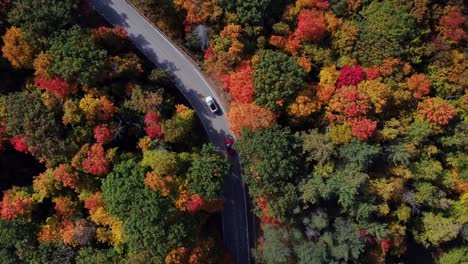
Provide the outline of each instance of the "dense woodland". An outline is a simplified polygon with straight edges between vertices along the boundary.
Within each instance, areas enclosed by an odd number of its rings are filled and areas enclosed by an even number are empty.
[[[231,103],[228,115],[232,130],[240,139],[233,145],[240,153],[246,183],[260,223],[261,232],[254,254],[258,263],[468,263],[468,133],[467,115],[468,101],[468,80],[466,7],[463,1],[414,0],[410,1],[328,0],[131,0],[135,5],[169,35],[183,43],[195,56],[203,60],[205,70],[215,79],[221,81],[224,91],[230,95]],[[209,34],[209,45],[205,46],[205,31]]]
[[[468,115],[468,80],[466,8],[463,1],[403,0],[130,0],[146,16],[200,60],[206,72],[221,84],[231,103],[227,117],[238,139],[233,146],[239,152],[255,215],[260,219],[256,247],[253,251],[256,263],[468,263]],[[162,71],[146,66],[128,43],[125,30],[91,22],[95,15],[84,2],[71,0],[0,0],[0,23],[2,55],[0,62],[0,138],[2,142],[0,248],[3,263],[227,263],[217,230],[210,229],[214,213],[221,209],[220,188],[222,180],[230,168],[229,162],[195,133],[197,124],[194,111],[180,103],[168,92],[174,89],[168,76]],[[14,182],[15,172],[25,177],[37,171],[29,181]],[[16,165],[18,160],[28,162],[30,168]]]
[[[0,15],[1,55],[0,62],[0,263],[84,263],[215,263],[224,256],[219,225],[219,215],[223,202],[220,198],[221,181],[230,171],[230,163],[226,156],[207,143],[194,111],[189,108],[172,84],[171,77],[144,60],[132,47],[124,27],[111,28],[84,2],[73,0],[0,0]]]

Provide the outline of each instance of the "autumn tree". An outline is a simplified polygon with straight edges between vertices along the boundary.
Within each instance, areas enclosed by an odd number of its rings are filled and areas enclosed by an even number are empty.
[[[164,140],[171,143],[184,142],[191,133],[195,125],[195,111],[182,104],[175,105],[176,111],[173,117],[162,122],[162,131],[164,134]]]
[[[294,57],[291,57],[281,52],[268,50],[260,51],[260,56],[259,61],[254,64],[254,99],[257,104],[270,110],[276,110],[280,108],[284,101],[288,100],[298,91],[304,87],[304,82],[302,78],[304,77],[304,71],[301,66],[298,65]]]
[[[100,46],[109,51],[113,54],[115,54],[127,47],[128,41],[128,33],[123,26],[116,26],[112,28],[102,26],[97,28],[91,29],[93,34],[95,43]]]
[[[465,19],[459,7],[457,6],[447,6],[445,10],[445,15],[440,18],[439,24],[438,28],[443,38],[444,38],[451,42],[456,43],[466,38],[467,35],[463,28],[463,26]]]
[[[53,79],[48,79],[41,77],[36,77],[35,80],[35,84],[37,88],[41,89],[53,94],[53,95],[59,99],[62,99],[68,97],[68,96],[77,92],[77,88],[75,85],[71,85],[66,82],[58,77],[56,77]]]
[[[219,77],[225,74],[229,70],[241,61],[241,56],[244,49],[243,38],[244,31],[240,25],[228,24],[215,38],[211,40],[210,45],[206,51],[204,56],[206,69],[211,73]]]
[[[407,85],[409,89],[409,90],[413,92],[413,97],[417,99],[422,99],[423,96],[428,95],[430,91],[431,83],[427,75],[423,74],[413,74],[407,81]]]
[[[89,173],[96,176],[102,176],[106,175],[109,171],[110,167],[110,162],[106,159],[104,150],[101,144],[95,144],[90,147],[86,157],[83,161],[82,165],[84,170],[85,170]]]
[[[117,112],[117,108],[114,105],[106,96],[96,97],[90,94],[86,94],[79,102],[79,108],[82,112],[88,122],[92,124],[97,120],[102,121],[106,121],[113,117],[113,115]],[[75,110],[75,105],[69,105],[73,108],[69,110]],[[75,115],[71,114],[71,118]],[[76,117],[71,119],[71,120],[75,119]]]
[[[298,17],[298,26],[294,34],[302,40],[314,41],[318,41],[322,39],[326,33],[327,28],[326,27],[326,23],[325,18],[323,12],[315,9],[311,10],[307,9],[300,10]]]
[[[31,196],[26,188],[17,187],[13,187],[12,189],[4,191],[2,200],[0,203],[1,217],[6,220],[10,220],[18,218],[23,218],[28,219],[31,215],[33,203]]]
[[[33,65],[33,67],[35,70],[34,76],[44,78],[48,79],[52,79],[51,78],[49,71],[50,66],[52,61],[51,57],[45,53],[41,51],[36,57],[34,60]]]
[[[177,174],[179,158],[178,159],[177,153],[164,150],[148,150],[143,153],[143,159],[141,162],[142,166],[147,166],[151,167],[154,172],[159,175],[173,175]]]
[[[192,194],[198,194],[205,199],[219,199],[221,188],[224,178],[230,174],[230,163],[227,157],[219,155],[215,150],[214,146],[210,145],[203,145],[201,152],[193,161],[188,173],[189,189]]]
[[[104,145],[110,143],[113,139],[113,134],[110,127],[106,124],[96,126],[93,130],[94,134],[94,138],[95,138],[97,143],[101,145]]]
[[[145,130],[147,134],[150,138],[162,138],[164,134],[163,133],[161,127],[161,119],[160,115],[156,112],[152,111],[150,111],[146,113],[144,121],[145,125]]]
[[[2,48],[3,57],[7,58],[10,63],[13,67],[18,69],[23,68],[27,69],[32,68],[33,64],[33,49],[24,38],[24,34],[22,29],[13,26],[7,30],[2,38],[5,45]]]
[[[235,71],[228,75],[222,76],[223,85],[223,89],[228,92],[232,95],[234,101],[238,103],[249,103],[253,102],[253,95],[254,91],[253,80],[252,81],[253,75],[253,70],[250,63],[244,63],[239,66]]]
[[[104,68],[105,74],[109,79],[126,78],[132,78],[141,75],[143,72],[143,67],[141,61],[138,56],[133,53],[128,53],[122,56],[113,56],[108,58]]]
[[[222,14],[222,9],[220,5],[219,7],[218,1],[212,0],[205,0],[201,1],[191,0],[187,1],[175,0],[174,3],[175,7],[179,10],[183,9],[186,13],[184,24],[187,33],[192,27],[192,25],[200,24],[204,24],[207,22],[215,22]]]
[[[72,188],[77,190],[80,186],[80,178],[79,174],[75,171],[74,171],[72,167],[66,164],[60,164],[59,166],[55,168],[53,172],[53,176],[55,179],[63,184],[63,186]]]
[[[272,112],[264,108],[259,106],[254,103],[248,103],[244,104],[233,104],[227,114],[227,118],[230,124],[230,130],[234,132],[237,135],[241,135],[242,128],[246,128],[252,130],[258,128],[265,128],[269,127],[275,123],[276,119],[276,115]]]
[[[307,117],[311,115],[319,110],[321,105],[313,98],[309,96],[305,95],[298,95],[293,103],[289,105],[288,110],[288,112],[291,116],[300,118],[303,117]]]
[[[27,144],[24,137],[20,135],[19,135],[10,139],[10,143],[16,151],[21,152],[27,154],[29,153]]]
[[[97,79],[103,66],[106,55],[106,51],[96,47],[94,43],[93,38],[90,32],[75,25],[74,27],[66,31],[61,31],[59,35],[51,39],[50,44],[50,49],[46,52],[52,59],[50,70],[51,74],[58,76],[67,81],[77,81],[81,84],[86,86],[94,83]]]
[[[350,86],[348,85],[356,86],[359,82],[365,78],[365,73],[363,69],[360,65],[348,66],[350,65],[345,65],[340,71],[336,85],[337,88],[341,88],[343,86]]]
[[[442,99],[438,97],[433,97],[431,98],[427,98],[423,101],[418,104],[418,114],[419,114],[427,118],[428,121],[437,125],[444,125],[448,124],[450,120],[454,117],[456,113],[454,108]]]
[[[72,222],[67,220],[64,221],[63,226],[62,234],[64,242],[74,247],[87,245],[93,239],[95,232],[95,228],[90,225],[86,220],[82,219],[78,220]]]
[[[130,99],[126,100],[124,103],[124,107],[140,113],[145,113],[159,109],[159,108],[163,102],[163,97],[160,91],[155,92],[151,91],[146,91],[141,88],[143,87],[136,86],[132,91]]]

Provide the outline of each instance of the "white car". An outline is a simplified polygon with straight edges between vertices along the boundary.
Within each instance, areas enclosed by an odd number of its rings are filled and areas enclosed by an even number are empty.
[[[205,99],[206,104],[208,105],[211,111],[212,112],[214,113],[218,111],[218,108],[215,101],[214,100],[211,96],[207,96]]]

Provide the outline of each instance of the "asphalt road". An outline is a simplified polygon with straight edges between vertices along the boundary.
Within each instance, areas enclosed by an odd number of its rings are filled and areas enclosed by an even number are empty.
[[[165,70],[174,77],[176,86],[186,98],[195,110],[205,129],[211,143],[220,149],[224,149],[224,139],[231,134],[228,128],[228,122],[224,116],[225,110],[220,106],[222,112],[218,114],[211,113],[204,101],[205,96],[210,96],[220,103],[218,96],[193,63],[163,34],[153,26],[130,5],[124,0],[88,0],[95,9],[112,24],[124,26],[128,32],[129,37],[137,48],[159,67]],[[237,263],[243,264],[250,263],[249,237],[246,198],[244,186],[241,180],[241,169],[238,155],[231,158],[234,169],[233,174],[226,178],[223,187],[223,196],[225,203],[222,215],[224,246],[236,259]]]

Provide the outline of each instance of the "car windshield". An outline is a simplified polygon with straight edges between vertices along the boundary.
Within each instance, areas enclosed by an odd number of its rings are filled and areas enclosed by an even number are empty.
[[[212,110],[215,110],[216,108],[216,107],[213,101],[211,101],[210,100],[209,105]]]

